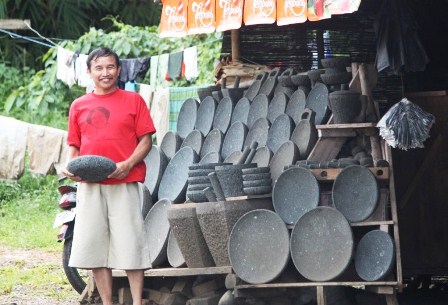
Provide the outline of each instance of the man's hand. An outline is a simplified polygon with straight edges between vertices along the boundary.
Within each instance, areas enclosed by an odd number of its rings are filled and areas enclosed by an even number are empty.
[[[67,168],[64,168],[62,171],[63,174],[68,178],[76,182],[78,182],[82,181],[82,178],[78,176],[76,176],[67,170]]]
[[[117,167],[115,171],[108,176],[108,178],[123,179],[125,179],[128,175],[132,168],[132,167],[129,162],[125,161],[117,163],[116,164]]]

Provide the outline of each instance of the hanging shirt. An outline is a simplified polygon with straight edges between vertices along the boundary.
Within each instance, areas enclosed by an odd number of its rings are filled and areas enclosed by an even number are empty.
[[[156,87],[162,87],[164,88],[168,87],[167,78],[168,68],[169,54],[161,54],[163,55],[159,55],[158,68],[157,79],[157,83]]]
[[[168,73],[169,79],[174,80],[180,77],[182,71],[183,51],[169,54],[168,69]]]
[[[198,47],[194,46],[189,48],[184,49],[184,54],[183,59],[184,57],[185,72],[185,76],[187,80],[190,80],[194,78],[198,77],[199,74],[197,62],[197,48]]]
[[[75,83],[75,73],[73,57],[74,56],[74,52],[65,49],[61,47],[57,47],[57,72],[56,77],[70,87]]]
[[[120,59],[121,65],[121,69],[119,77],[119,81],[124,83],[136,80],[137,77],[144,77],[150,66],[150,58],[149,57],[145,58]]]
[[[150,63],[150,85],[153,91],[155,90],[157,82],[157,78],[158,66],[159,56],[151,56]]]

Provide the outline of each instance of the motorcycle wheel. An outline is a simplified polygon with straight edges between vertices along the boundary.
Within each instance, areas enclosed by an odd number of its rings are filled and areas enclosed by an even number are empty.
[[[83,292],[86,286],[86,283],[83,277],[79,272],[77,268],[71,267],[69,267],[69,263],[72,245],[72,238],[68,239],[66,239],[64,243],[62,259],[63,267],[65,273],[69,282],[76,291],[80,294]]]

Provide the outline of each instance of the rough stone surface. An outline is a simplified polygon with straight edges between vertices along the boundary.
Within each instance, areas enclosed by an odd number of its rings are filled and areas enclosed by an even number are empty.
[[[264,172],[252,174],[242,174],[243,180],[244,181],[261,180],[270,179],[271,177],[270,171],[266,172]]]
[[[158,201],[158,190],[160,182],[167,165],[168,165],[169,159],[165,154],[157,145],[153,145],[151,150],[145,158],[144,161],[146,164],[146,174],[144,183],[148,189],[154,201]]]
[[[224,166],[217,166],[215,169],[217,176],[223,190],[225,197],[231,197],[244,195],[243,189],[242,178],[242,168],[256,167],[256,163],[251,163],[249,164],[240,164]]]
[[[250,174],[267,173],[271,172],[270,171],[270,167],[266,166],[267,167],[262,167],[248,168],[242,169],[242,173],[243,175]]]
[[[269,103],[267,118],[271,124],[274,122],[277,117],[285,112],[288,101],[288,98],[285,93],[281,92],[276,94],[275,94],[270,104]]]
[[[249,147],[255,140],[258,144],[258,147],[262,147],[266,146],[266,145],[268,138],[269,129],[271,125],[267,118],[260,118],[254,122],[247,135],[244,143],[244,147]]]
[[[246,213],[255,209],[272,209],[272,199],[268,197],[265,198],[229,201],[222,201],[211,203],[202,203],[198,205],[196,211],[200,226],[208,247],[216,265],[217,266],[230,266],[230,262],[228,254],[228,240],[232,229],[237,220]]]
[[[281,145],[282,145],[289,140],[293,131],[295,127],[294,121],[286,114],[281,114],[283,115],[278,116],[274,122],[269,130],[266,145],[271,151],[275,154]]]
[[[243,123],[247,125],[247,121],[248,115],[250,108],[250,102],[247,98],[243,97],[237,103],[233,111],[231,119],[231,124],[232,124],[238,121]]]
[[[203,164],[214,163],[222,162],[222,160],[220,152],[216,152],[212,151],[203,156],[199,162],[199,164]]]
[[[173,232],[186,263],[189,268],[193,268],[210,267],[215,265],[212,257],[206,243],[199,224],[196,214],[196,203],[191,203],[189,204],[175,205],[170,208],[167,213],[172,232]]]
[[[213,120],[217,104],[216,100],[208,95],[201,103],[198,109],[195,125],[195,129],[196,129],[202,132],[202,134],[206,136],[212,128]]]
[[[243,147],[248,131],[248,127],[244,123],[240,122],[236,122],[232,124],[227,132],[223,142],[221,153],[222,158],[225,159],[234,151],[242,151]]]
[[[203,143],[202,148],[200,153],[200,157],[202,158],[207,154],[211,152],[216,152],[220,153],[224,139],[224,134],[218,129],[212,129],[206,137]]]
[[[183,103],[180,110],[178,115],[176,129],[181,138],[185,138],[194,128],[196,120],[199,104],[197,100],[192,98],[187,98]]]
[[[299,152],[297,147],[292,141],[288,141],[281,146],[280,147],[273,157],[270,163],[271,173],[271,177],[274,184],[275,182],[282,172],[285,166],[294,164],[297,160],[299,156]]]
[[[160,148],[165,154],[168,158],[169,159],[171,159],[176,153],[179,150],[183,140],[182,139],[178,133],[173,131],[168,131],[164,136],[160,144]]]
[[[243,188],[254,187],[271,186],[272,184],[272,179],[270,178],[266,179],[252,180],[243,180]]]
[[[230,125],[232,113],[233,112],[234,104],[231,98],[227,97],[224,97],[218,104],[215,114],[213,122],[213,128],[219,129],[221,132],[225,134]]]
[[[186,137],[182,143],[180,148],[186,147],[187,146],[193,148],[194,151],[199,155],[203,144],[204,138],[203,134],[198,130],[192,130]]]
[[[84,181],[96,182],[101,181],[107,178],[116,168],[115,162],[105,157],[93,155],[87,155],[74,158],[67,164],[67,168],[70,172],[76,176],[81,177]]]
[[[167,250],[167,255],[168,261],[171,266],[175,268],[177,268],[185,266],[185,260],[179,247],[176,239],[173,233],[170,231],[168,239]]]
[[[263,94],[258,94],[254,99],[251,104],[247,120],[247,125],[250,129],[251,128],[255,121],[259,119],[260,118],[267,118],[269,101],[267,96]]]
[[[269,166],[269,164],[272,158],[273,154],[271,150],[267,147],[259,147],[256,152],[252,160],[252,163],[256,163],[258,167],[265,167]]]
[[[244,187],[243,190],[244,194],[249,195],[260,195],[267,194],[271,193],[272,190],[272,186],[270,185],[268,186],[264,186],[248,187]]]
[[[226,158],[225,158],[224,162],[233,164],[237,164],[237,163],[240,159],[243,153],[242,151],[234,151]]]

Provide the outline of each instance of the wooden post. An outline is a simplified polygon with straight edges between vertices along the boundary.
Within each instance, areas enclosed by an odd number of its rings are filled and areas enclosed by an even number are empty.
[[[232,55],[231,53],[232,59],[232,61],[238,61],[240,57],[240,45],[239,30],[231,30],[231,49]]]
[[[0,29],[9,30],[13,30],[28,29],[28,27],[25,23],[25,22],[31,25],[30,20],[28,19],[24,20],[16,19],[0,19]]]
[[[316,286],[317,298],[317,305],[326,305],[326,298],[325,291],[323,286]]]

